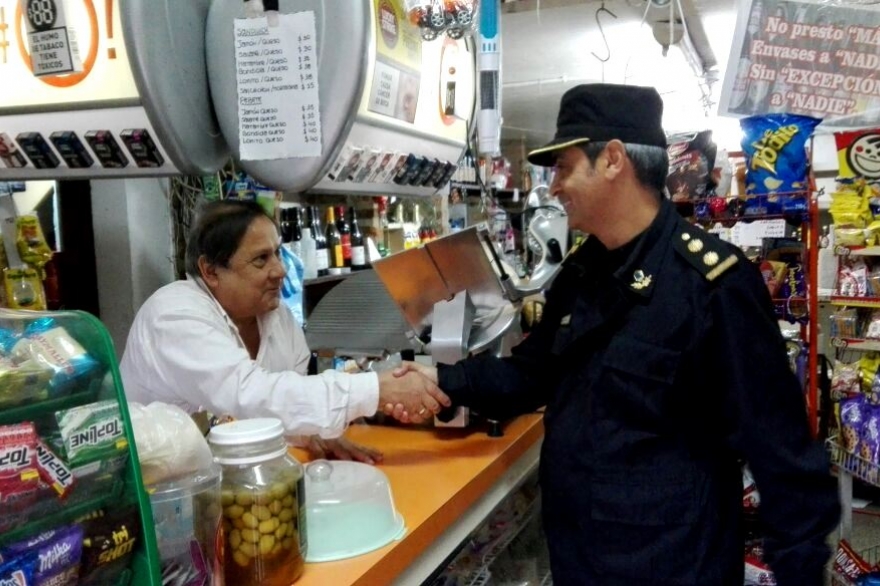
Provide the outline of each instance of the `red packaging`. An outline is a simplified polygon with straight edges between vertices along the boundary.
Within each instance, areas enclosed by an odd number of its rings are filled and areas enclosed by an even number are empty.
[[[846,540],[841,540],[834,560],[834,571],[852,580],[856,579],[872,570],[871,566],[855,552]]]
[[[32,422],[0,427],[0,504],[5,505],[13,500],[17,501],[24,498],[31,493],[36,494],[39,478],[36,449],[37,436]]]
[[[67,464],[52,451],[42,440],[38,439],[36,444],[38,472],[42,481],[56,491],[61,498],[65,497],[69,492],[73,486],[75,478]]]

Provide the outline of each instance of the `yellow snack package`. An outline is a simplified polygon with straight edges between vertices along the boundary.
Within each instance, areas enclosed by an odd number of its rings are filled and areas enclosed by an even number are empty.
[[[873,352],[864,354],[859,361],[861,380],[861,387],[863,391],[870,391],[872,387],[872,383],[880,365],[880,354]]]
[[[8,307],[14,309],[23,309],[39,311],[43,311],[47,309],[43,284],[39,274],[35,268],[7,268],[3,270],[5,291]]]
[[[35,268],[41,273],[44,266],[52,257],[52,251],[47,243],[36,215],[26,214],[16,218],[16,243],[21,260]]]

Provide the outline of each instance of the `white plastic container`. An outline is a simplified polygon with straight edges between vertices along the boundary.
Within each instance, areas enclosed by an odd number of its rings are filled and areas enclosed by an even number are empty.
[[[382,547],[402,537],[406,531],[403,518],[396,509],[386,475],[376,467],[356,462],[319,460],[306,465],[306,510],[309,526],[309,547],[306,558],[306,562],[326,562],[358,556]]]
[[[220,494],[221,470],[218,465],[202,474],[182,480],[158,484],[148,488],[163,575],[173,574],[179,577],[174,583],[186,584],[193,583],[202,583],[220,586],[224,584],[216,540],[218,534],[221,515]]]

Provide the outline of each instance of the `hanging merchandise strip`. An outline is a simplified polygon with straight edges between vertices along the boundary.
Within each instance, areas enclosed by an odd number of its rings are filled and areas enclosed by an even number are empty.
[[[262,160],[301,157],[316,157],[322,155],[322,142],[320,108],[318,87],[315,12],[310,11],[293,14],[277,14],[277,26],[266,17],[236,19],[234,25],[236,44],[236,69],[239,103],[239,117],[240,155],[242,160]],[[274,20],[277,13],[271,12]]]

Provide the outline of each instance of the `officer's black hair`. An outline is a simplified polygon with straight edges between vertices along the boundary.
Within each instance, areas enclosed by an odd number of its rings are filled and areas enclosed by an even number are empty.
[[[275,221],[267,215],[263,207],[254,201],[222,200],[205,204],[201,211],[195,224],[188,236],[185,263],[186,273],[194,278],[200,276],[198,261],[203,255],[209,264],[218,266],[227,267],[230,259],[237,250],[248,228],[257,217],[264,217]]]
[[[626,143],[625,148],[627,155],[632,162],[638,181],[645,186],[656,190],[660,194],[664,193],[668,171],[668,153],[663,147]],[[593,166],[599,155],[606,147],[609,142],[589,142],[579,145]]]

